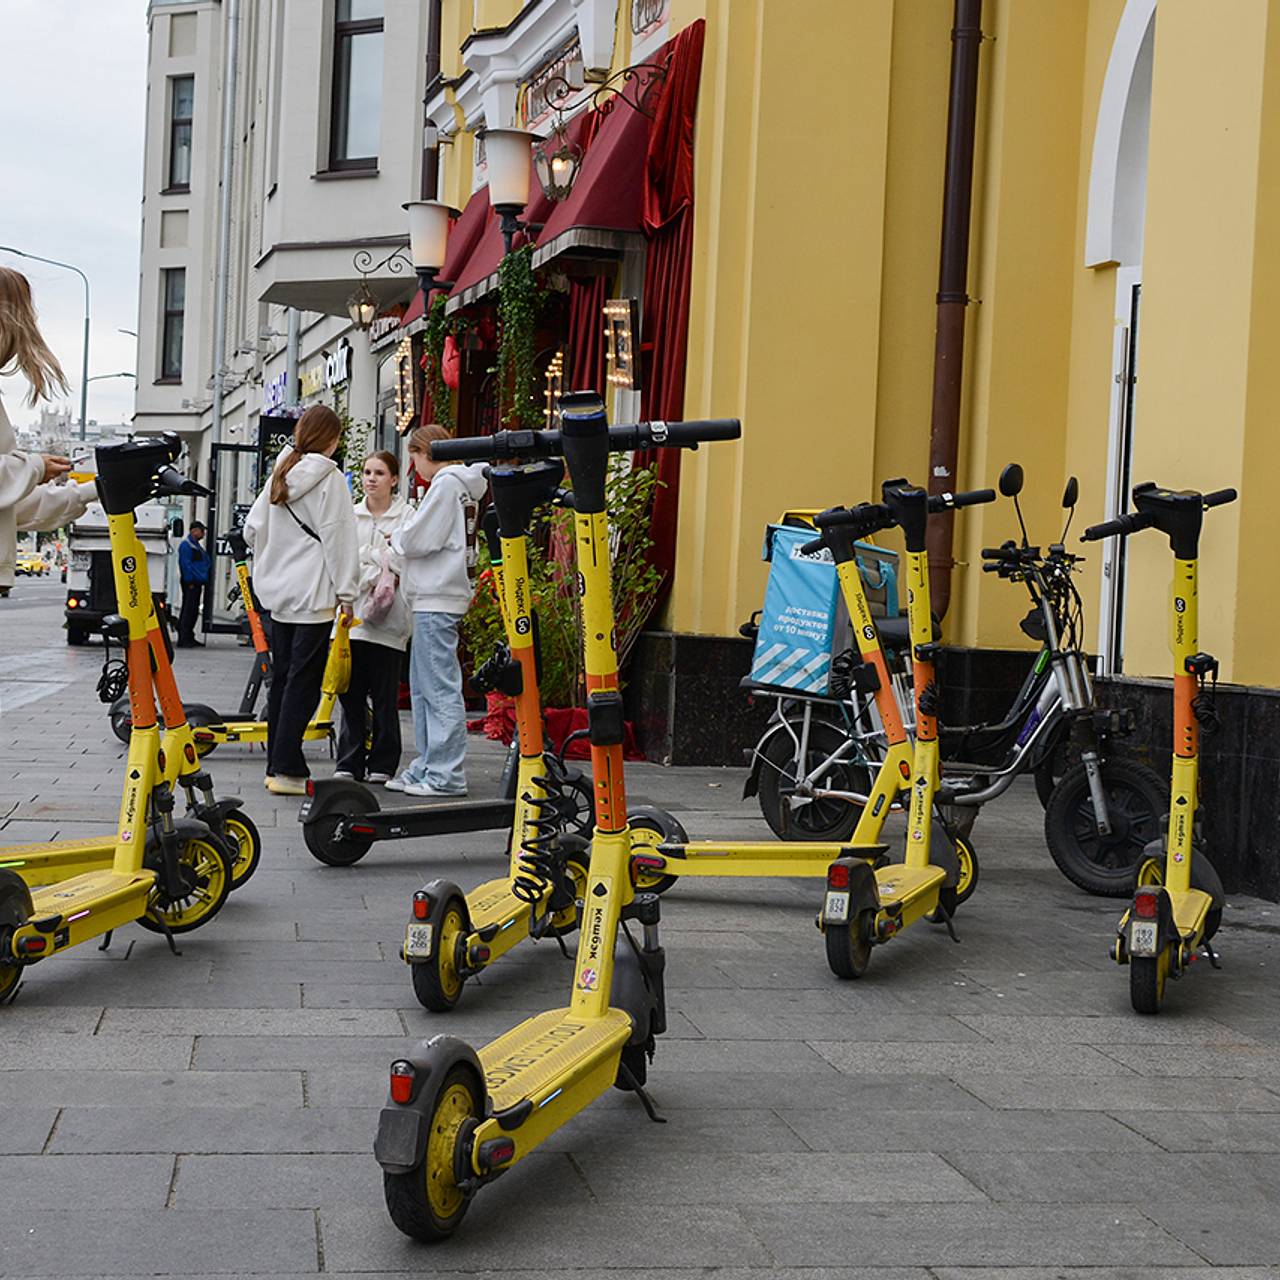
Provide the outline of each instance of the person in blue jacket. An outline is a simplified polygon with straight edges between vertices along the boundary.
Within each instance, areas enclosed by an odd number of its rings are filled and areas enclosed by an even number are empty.
[[[182,598],[178,630],[177,647],[204,647],[195,637],[195,627],[210,577],[211,564],[210,557],[201,544],[205,534],[205,526],[197,521],[192,523],[188,536],[180,543],[178,555]]]

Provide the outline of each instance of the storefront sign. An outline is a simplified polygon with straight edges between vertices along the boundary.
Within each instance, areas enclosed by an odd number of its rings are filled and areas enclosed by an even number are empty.
[[[419,410],[416,400],[416,388],[413,366],[413,343],[411,337],[407,336],[401,340],[395,354],[396,430],[401,436],[415,423]]]
[[[269,414],[283,407],[286,403],[287,389],[287,372],[283,371],[264,385],[263,398],[263,411]]]
[[[402,305],[391,310],[376,316],[369,328],[369,343],[371,352],[375,352],[391,345],[397,339],[405,309]]]
[[[344,339],[334,352],[329,353],[324,361],[315,363],[303,371],[300,378],[300,391],[304,398],[318,394],[323,389],[334,389],[345,385],[350,380],[350,359],[352,349],[348,341]]]
[[[641,390],[641,381],[637,345],[637,336],[639,332],[639,302],[633,298],[608,299],[603,306],[605,325],[607,380],[610,386],[623,390]]]

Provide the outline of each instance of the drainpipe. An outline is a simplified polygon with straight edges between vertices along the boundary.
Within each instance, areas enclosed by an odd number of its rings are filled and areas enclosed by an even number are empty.
[[[285,406],[290,407],[297,405],[300,400],[298,380],[301,322],[301,312],[296,308],[290,307],[287,312],[286,379],[284,402]]]
[[[226,355],[226,337],[230,258],[231,196],[233,172],[239,5],[238,0],[225,0],[226,54],[223,81],[223,111],[221,174],[218,211],[218,240],[215,279],[214,347],[213,353],[214,379],[212,414],[213,443],[221,442]]]
[[[956,474],[958,455],[967,285],[979,54],[982,0],[955,0],[949,99],[930,443],[928,488],[931,495],[958,489]],[[949,512],[929,518],[927,541],[932,607],[940,618],[945,615],[950,599],[954,516]]]

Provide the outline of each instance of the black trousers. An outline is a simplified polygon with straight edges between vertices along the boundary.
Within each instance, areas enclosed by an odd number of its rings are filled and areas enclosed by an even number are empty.
[[[181,585],[182,600],[178,626],[178,639],[180,643],[189,643],[195,639],[195,629],[199,616],[206,584],[204,583],[183,581]]]
[[[302,778],[310,775],[302,750],[304,733],[318,705],[332,627],[332,623],[294,624],[273,619],[271,635],[272,644],[273,676],[268,698],[268,775]]]
[[[362,779],[367,773],[397,774],[402,749],[398,696],[404,654],[384,645],[351,639],[352,664],[351,679],[347,692],[339,696],[342,713],[342,722],[338,739],[337,768]]]

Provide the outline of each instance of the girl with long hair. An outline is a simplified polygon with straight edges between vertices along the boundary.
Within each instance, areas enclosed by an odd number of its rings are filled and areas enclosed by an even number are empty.
[[[304,732],[317,707],[335,612],[351,618],[358,589],[358,559],[355,517],[346,481],[332,457],[341,439],[341,421],[332,409],[316,404],[298,418],[292,443],[281,452],[269,479],[253,505],[245,523],[245,536],[254,553],[254,589],[270,617],[274,673],[268,697],[267,788],[278,794],[304,795],[309,771],[303,752]]]
[[[464,466],[437,462],[430,457],[431,442],[449,438],[449,433],[439,424],[424,424],[410,434],[407,453],[414,471],[429,487],[418,508],[404,520],[392,543],[403,558],[402,586],[413,616],[413,636],[410,658],[410,680],[417,758],[386,787],[420,797],[455,797],[467,795],[465,771],[466,724],[461,671],[457,655],[458,628],[473,596],[466,563],[468,507],[474,517],[475,505],[487,486],[483,464]]]
[[[96,495],[94,482],[57,485],[51,483],[70,470],[70,460],[65,456],[18,451],[16,436],[0,399],[0,598],[8,595],[14,581],[17,532],[54,530],[80,516]],[[7,376],[20,372],[30,384],[29,406],[69,389],[61,367],[40,333],[29,283],[19,272],[0,266],[0,374]]]
[[[363,621],[351,639],[352,667],[348,690],[339,696],[343,716],[338,741],[336,777],[364,780],[372,784],[387,783],[399,769],[401,738],[398,699],[403,659],[412,628],[412,617],[398,585],[403,562],[390,544],[410,509],[398,492],[401,465],[393,452],[377,451],[365,458],[362,467],[363,500],[354,507],[359,551],[360,593],[356,613]]]

